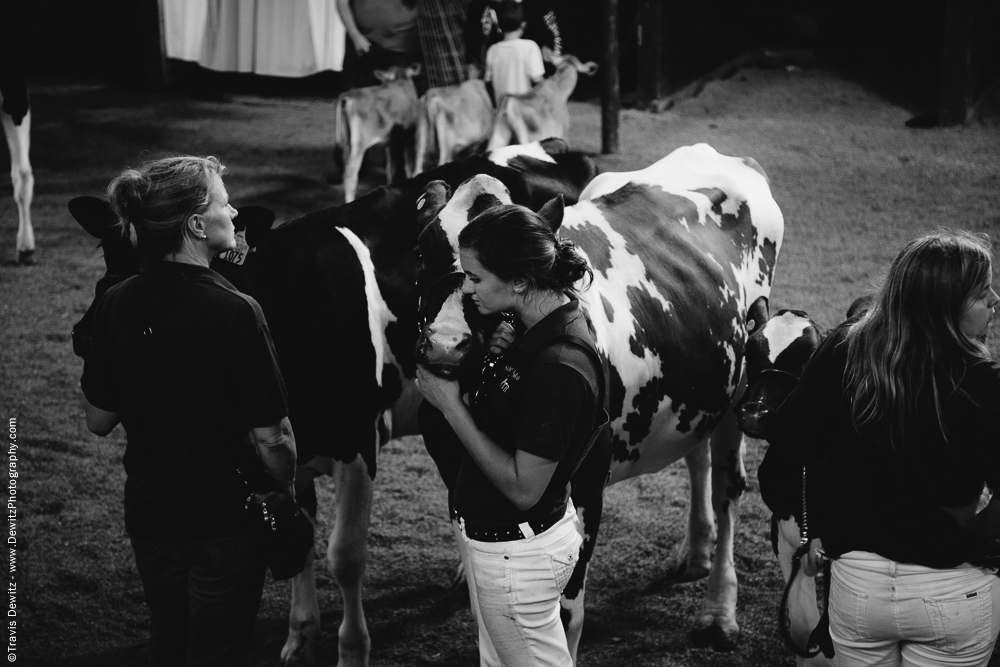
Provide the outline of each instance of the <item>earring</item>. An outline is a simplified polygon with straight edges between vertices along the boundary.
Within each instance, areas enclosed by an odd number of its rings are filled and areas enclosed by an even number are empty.
[[[206,234],[202,234],[196,237],[197,238],[200,240],[203,240],[207,238],[207,236]]]

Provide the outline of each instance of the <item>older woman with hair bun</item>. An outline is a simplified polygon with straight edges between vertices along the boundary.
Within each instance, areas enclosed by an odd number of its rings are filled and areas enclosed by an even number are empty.
[[[295,468],[294,439],[287,416],[286,393],[268,329],[259,305],[208,267],[213,256],[235,247],[233,218],[237,216],[221,179],[224,168],[214,157],[176,157],[151,161],[136,169],[126,169],[109,184],[108,197],[126,235],[133,238],[145,261],[140,273],[110,288],[98,304],[94,321],[92,354],[86,359],[81,384],[88,428],[103,437],[121,422],[128,437],[125,452],[125,521],[151,617],[151,665],[244,665],[263,588],[265,561],[250,511],[245,505],[247,490],[236,469],[249,432],[266,471],[291,493]]]
[[[804,571],[814,573],[830,558],[829,629],[837,665],[987,665],[1000,631],[1000,580],[995,576],[1000,554],[1000,502],[995,494],[1000,488],[1000,365],[991,358],[985,342],[991,319],[1000,300],[993,286],[992,251],[988,236],[947,230],[914,239],[900,251],[868,312],[836,328],[812,357],[799,384],[780,411],[779,431],[771,446],[805,448],[809,550]]]
[[[502,325],[493,342],[505,350],[494,375],[487,374],[470,407],[461,398],[458,383],[437,378],[422,368],[418,370],[418,386],[424,397],[442,413],[464,447],[453,499],[454,509],[468,548],[470,592],[478,609],[481,662],[485,665],[572,665],[560,614],[560,596],[578,560],[582,539],[569,490],[570,478],[607,422],[604,406],[602,364],[596,349],[593,328],[575,296],[575,285],[593,273],[570,241],[558,237],[541,217],[522,206],[506,205],[489,209],[471,221],[459,234],[460,258],[465,277],[463,288],[481,314],[511,312],[521,332],[515,340],[513,325]]]

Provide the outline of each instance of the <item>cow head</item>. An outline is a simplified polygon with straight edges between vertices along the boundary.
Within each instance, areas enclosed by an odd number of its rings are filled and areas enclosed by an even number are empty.
[[[581,62],[577,57],[570,54],[557,54],[548,47],[542,47],[543,60],[550,63],[556,67],[557,71],[562,67],[571,68],[577,73],[589,76],[595,75],[599,68],[598,64],[592,61],[585,63]]]
[[[824,331],[802,311],[782,309],[762,327],[758,329],[748,338],[746,349],[746,368],[748,383],[742,399],[735,407],[739,428],[745,433],[753,437],[766,439],[769,435],[773,417],[797,385],[807,363],[825,336]]]
[[[480,174],[465,181],[456,190],[453,197],[444,181],[429,182],[417,203],[419,213],[417,286],[421,327],[415,354],[416,361],[441,377],[459,378],[482,360],[484,339],[499,323],[499,314],[482,316],[462,290],[464,276],[459,259],[458,237],[460,232],[474,217],[495,206],[512,203],[510,193],[501,181],[491,176]],[[542,207],[539,213],[556,230],[562,219],[564,202],[560,194]]]
[[[419,314],[421,325],[415,353],[416,361],[441,377],[452,379],[458,378],[481,361],[483,350],[483,332],[489,319],[481,315],[462,291],[464,276],[459,262],[458,235],[473,217],[494,206],[511,203],[510,193],[498,179],[478,174],[462,183],[453,196],[444,181],[433,181],[427,185],[417,203],[419,212],[418,235],[417,289],[419,297]]]
[[[72,216],[88,233],[100,240],[98,245],[103,249],[106,268],[106,274],[97,282],[94,299],[84,316],[72,327],[73,353],[86,359],[90,350],[92,322],[96,305],[111,286],[139,272],[141,261],[140,254],[129,239],[125,237],[119,224],[107,201],[91,196],[76,197],[68,203],[68,207]],[[258,206],[246,206],[238,209],[239,213],[233,221],[236,228],[238,248],[213,259],[211,267],[232,282],[237,288],[246,293],[252,293],[252,283],[243,267],[248,255],[260,244],[275,218],[271,210]]]
[[[413,79],[419,75],[421,71],[421,65],[418,63],[407,67],[393,66],[384,70],[375,70],[374,74],[379,81],[384,84],[391,83],[397,81]]]

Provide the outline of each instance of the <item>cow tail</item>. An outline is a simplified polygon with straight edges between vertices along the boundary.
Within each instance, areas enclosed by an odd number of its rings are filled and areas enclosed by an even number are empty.
[[[806,648],[801,647],[795,643],[791,633],[791,623],[788,606],[791,588],[800,572],[802,558],[809,552],[809,543],[807,542],[798,547],[792,558],[790,575],[783,591],[779,611],[778,627],[780,636],[787,647],[797,656],[804,658],[816,657],[821,651],[827,658],[833,658],[834,650],[829,635],[829,601],[830,561],[825,562],[822,580],[822,586],[817,586],[819,594],[822,599],[823,612],[816,626],[810,634]]]

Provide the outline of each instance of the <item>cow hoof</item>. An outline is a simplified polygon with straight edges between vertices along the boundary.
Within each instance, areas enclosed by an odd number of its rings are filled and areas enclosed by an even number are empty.
[[[315,639],[304,633],[300,633],[294,636],[290,635],[287,640],[281,652],[280,663],[280,667],[313,667],[317,665],[316,652],[316,643]]]
[[[34,264],[34,259],[33,257],[35,250],[22,250],[17,253],[15,264],[21,266],[30,266]]]
[[[717,652],[729,653],[736,649],[739,641],[739,631],[738,627],[727,631],[717,624],[713,623],[709,625],[693,629],[690,633],[690,638],[695,646],[702,649],[709,648]]]
[[[339,642],[339,654],[338,667],[368,667],[371,644],[369,638],[366,634],[360,642],[356,642],[348,643],[342,640]]]
[[[693,563],[686,558],[680,556],[667,571],[664,577],[665,581],[672,583],[685,583],[699,580],[709,576],[711,569],[711,564],[705,565]]]

